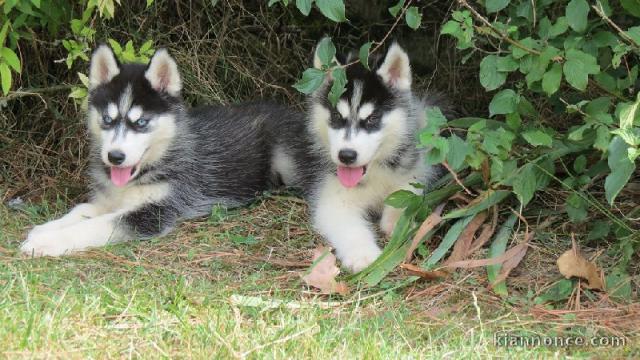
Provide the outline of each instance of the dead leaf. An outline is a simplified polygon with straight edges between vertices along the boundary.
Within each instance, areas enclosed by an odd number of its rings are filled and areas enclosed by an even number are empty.
[[[453,262],[445,265],[445,267],[450,268],[465,268],[465,269],[506,263],[510,259],[522,252],[523,248],[529,247],[527,243],[521,243],[511,248],[501,255],[497,257],[493,258],[472,260],[465,260]]]
[[[469,253],[471,254],[478,250],[485,244],[486,244],[495,232],[498,222],[498,207],[497,205],[493,207],[493,214],[492,219],[490,224],[484,224],[481,231],[480,235],[476,239],[471,246]]]
[[[512,249],[512,256],[503,263],[501,270],[499,274],[491,285],[492,287],[497,284],[503,281],[508,277],[510,273],[522,260],[526,254],[529,247],[528,244],[528,238],[526,241],[513,247]]]
[[[428,280],[433,280],[443,278],[447,276],[447,273],[444,271],[428,271],[421,268],[415,265],[407,263],[400,264],[400,267],[408,271],[410,274],[418,276]]]
[[[586,287],[590,289],[597,289],[602,290],[604,286],[601,276],[601,270],[593,263],[583,257],[574,241],[572,249],[569,249],[558,258],[557,263],[560,273],[568,279],[575,276],[581,278],[586,279],[588,283]]]
[[[470,255],[470,250],[473,240],[473,238],[478,228],[483,224],[488,214],[484,211],[479,213],[468,223],[466,227],[459,236],[455,244],[451,254],[445,262],[445,264],[454,262],[462,260],[466,258]]]
[[[349,290],[345,282],[337,282],[335,278],[340,272],[339,268],[336,265],[336,257],[331,253],[331,249],[322,246],[315,249],[314,250],[312,261],[315,263],[308,274],[304,275],[302,278],[307,285],[320,289],[322,293],[327,294],[338,293],[342,295],[348,294]],[[319,258],[320,260],[316,262]]]
[[[415,250],[418,246],[423,237],[436,226],[442,221],[441,215],[442,211],[445,205],[444,203],[438,206],[425,220],[421,225],[413,238],[410,246],[407,250],[405,257],[405,262],[409,262],[411,259]]]

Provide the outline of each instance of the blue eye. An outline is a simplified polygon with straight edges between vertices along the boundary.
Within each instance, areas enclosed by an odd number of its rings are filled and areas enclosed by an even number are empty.
[[[134,123],[137,128],[143,128],[147,126],[149,122],[149,120],[145,118],[140,118]]]
[[[109,126],[114,125],[112,124],[116,121],[110,117],[111,116],[105,114],[104,116],[103,114],[102,120],[104,125]]]

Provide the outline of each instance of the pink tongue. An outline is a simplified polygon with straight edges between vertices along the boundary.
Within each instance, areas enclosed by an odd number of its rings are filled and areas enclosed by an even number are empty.
[[[337,170],[337,174],[338,178],[342,185],[348,188],[355,187],[360,181],[364,174],[364,167],[350,167],[338,166]]]
[[[127,184],[131,177],[133,167],[111,167],[111,180],[115,186],[121,187]]]

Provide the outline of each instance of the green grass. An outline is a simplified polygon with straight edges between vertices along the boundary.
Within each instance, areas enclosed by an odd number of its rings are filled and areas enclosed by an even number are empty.
[[[544,335],[589,335],[596,331],[585,324],[568,328],[562,324],[537,321],[498,301],[479,286],[475,287],[461,276],[442,286],[424,283],[397,289],[399,273],[376,289],[355,290],[346,298],[321,296],[302,285],[299,274],[309,262],[310,252],[320,240],[309,229],[304,205],[292,198],[272,197],[256,203],[251,208],[227,212],[218,208],[210,218],[186,223],[170,236],[146,242],[132,242],[62,258],[26,259],[15,251],[31,225],[62,215],[66,206],[29,206],[17,211],[0,204],[0,353],[7,357],[102,358],[106,357],[181,358],[472,358],[499,357],[537,358],[570,355],[575,357],[640,355],[640,346],[631,339],[626,346],[613,348],[495,347],[492,335],[498,331]],[[411,296],[430,287],[435,291],[419,296]],[[258,298],[254,304],[246,300]]]

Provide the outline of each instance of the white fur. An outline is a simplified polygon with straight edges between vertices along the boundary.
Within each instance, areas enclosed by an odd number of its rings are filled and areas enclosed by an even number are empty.
[[[400,90],[410,90],[412,81],[411,70],[408,55],[397,43],[393,43],[389,49],[382,64],[377,72],[386,84]]]
[[[368,133],[363,130],[356,131],[355,129],[351,129],[350,136],[346,136],[347,129],[338,129],[328,128],[328,134],[329,144],[331,153],[331,157],[334,163],[339,164],[340,162],[338,155],[341,150],[346,149],[355,150],[358,155],[355,163],[349,165],[354,166],[365,166],[369,164],[374,156],[383,138],[383,132],[379,131]]]
[[[169,184],[159,184],[120,188],[110,187],[92,202],[78,205],[66,215],[61,218],[36,227],[29,233],[27,239],[21,246],[21,251],[27,255],[42,256],[59,256],[88,249],[94,247],[99,247],[111,243],[127,240],[128,235],[119,224],[119,220],[123,215],[140,207],[147,203],[163,200],[169,193]]]
[[[173,96],[179,96],[182,87],[182,83],[176,62],[174,60],[169,54],[166,49],[161,49],[156,51],[151,60],[145,76],[155,90],[161,92],[165,92]]]
[[[363,120],[366,119],[374,112],[375,108],[373,104],[371,103],[366,103],[362,105],[358,111],[358,116],[359,120]]]
[[[107,115],[112,119],[116,119],[118,116],[118,107],[117,105],[113,103],[109,103],[107,107]]]
[[[139,106],[134,106],[128,111],[127,116],[128,120],[133,123],[137,121],[142,116],[143,112],[142,108]]]
[[[102,84],[109,82],[114,77],[118,75],[120,71],[113,53],[111,49],[106,45],[102,45],[94,52],[92,56],[89,74],[89,88],[92,89]]]
[[[336,106],[336,108],[341,116],[345,119],[348,119],[350,115],[350,108],[348,102],[345,100],[339,100]]]
[[[294,184],[296,177],[296,167],[292,159],[282,147],[279,146],[275,147],[271,161],[271,165],[272,171],[280,175],[281,179],[284,184]]]

